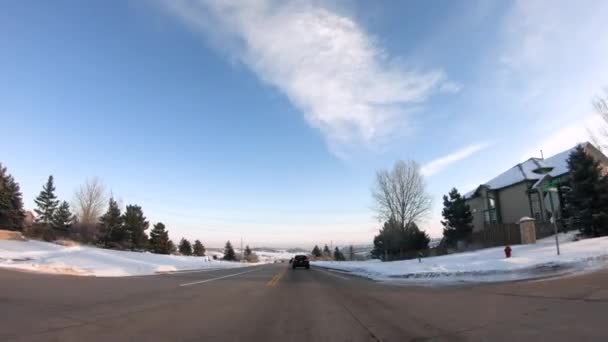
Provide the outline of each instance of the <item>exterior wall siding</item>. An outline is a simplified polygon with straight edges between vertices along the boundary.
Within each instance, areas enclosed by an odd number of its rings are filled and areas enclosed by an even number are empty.
[[[484,210],[485,206],[484,201],[485,199],[480,196],[474,198],[468,199],[466,202],[469,206],[471,210],[473,218],[473,231],[475,232],[483,230],[484,226]]]
[[[517,223],[523,216],[530,216],[530,206],[527,191],[528,187],[526,183],[522,183],[499,190],[501,218],[501,223]]]

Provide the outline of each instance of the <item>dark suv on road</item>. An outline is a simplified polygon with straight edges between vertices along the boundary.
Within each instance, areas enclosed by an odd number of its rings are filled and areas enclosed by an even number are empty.
[[[292,269],[296,269],[296,267],[304,267],[307,269],[311,268],[310,267],[309,260],[307,256],[305,255],[297,255],[293,258],[292,265]]]

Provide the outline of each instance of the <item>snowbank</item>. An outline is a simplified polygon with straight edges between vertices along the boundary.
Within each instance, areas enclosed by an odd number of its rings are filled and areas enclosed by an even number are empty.
[[[209,257],[196,257],[164,255],[145,253],[109,250],[86,246],[62,246],[57,244],[37,241],[20,241],[0,240],[0,267],[12,268],[40,272],[112,277],[155,274],[156,273],[189,270],[243,267],[245,264],[213,260]]]
[[[561,255],[557,257],[554,237],[542,239],[533,245],[512,246],[512,257],[508,259],[504,257],[503,247],[490,248],[472,252],[455,254],[444,256],[423,258],[421,263],[416,260],[410,260],[387,262],[376,260],[357,262],[314,262],[314,265],[348,272],[373,279],[385,281],[396,280],[422,283],[477,282],[485,282],[515,280],[557,275],[600,267],[608,266],[608,237],[589,239],[573,242],[574,234],[559,234]]]

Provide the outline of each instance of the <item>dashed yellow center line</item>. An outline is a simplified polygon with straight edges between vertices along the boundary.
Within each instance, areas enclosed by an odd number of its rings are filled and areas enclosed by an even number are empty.
[[[273,277],[266,285],[266,286],[271,287],[275,287],[279,281],[284,275],[286,271],[287,270],[284,270],[274,276]]]

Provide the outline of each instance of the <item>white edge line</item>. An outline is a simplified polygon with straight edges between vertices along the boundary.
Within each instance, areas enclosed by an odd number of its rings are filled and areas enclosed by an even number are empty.
[[[222,270],[227,270],[231,268],[213,267],[215,268],[210,268],[194,270],[182,270],[162,272],[158,272],[154,275],[179,275],[184,274],[199,273],[215,271]],[[255,267],[253,266],[241,266],[232,268],[233,269],[240,269],[248,267]]]
[[[179,285],[180,287],[193,285],[205,283],[213,281],[232,277],[252,272],[259,270],[258,268],[250,270],[233,274],[230,274],[225,276],[198,281],[187,283],[181,284]]]
[[[326,274],[340,279],[347,280],[347,281],[351,279],[335,274],[328,271],[322,270],[318,268],[314,268],[314,270],[316,270]]]

